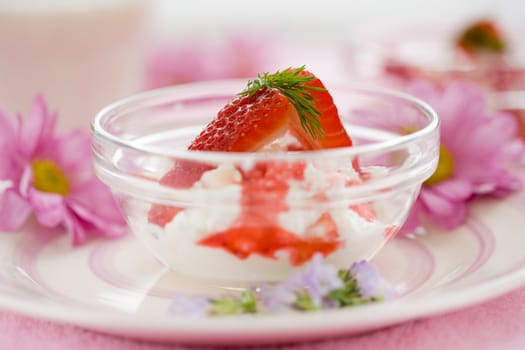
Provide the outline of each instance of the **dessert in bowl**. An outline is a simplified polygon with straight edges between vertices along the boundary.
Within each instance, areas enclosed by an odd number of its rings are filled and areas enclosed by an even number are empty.
[[[522,90],[525,85],[525,51],[521,45],[523,28],[519,24],[502,23],[484,19],[469,23],[435,23],[431,26],[427,23],[423,26],[411,24],[403,27],[399,27],[393,32],[390,26],[363,31],[348,43],[346,59],[352,63],[349,68],[354,75],[381,80],[395,86],[402,86],[415,80],[429,80],[439,84],[454,80],[466,80],[471,81],[490,93],[494,92]]]
[[[196,277],[243,281],[283,280],[316,254],[322,254],[332,265],[347,268],[355,261],[372,258],[401,227],[423,182],[432,175],[437,165],[439,149],[439,121],[435,112],[423,102],[404,94],[386,90],[353,87],[347,84],[323,85],[319,79],[302,67],[264,75],[251,82],[236,80],[195,83],[146,92],[118,101],[102,110],[93,122],[93,146],[95,170],[102,181],[113,190],[133,233],[161,262],[178,272]],[[412,113],[415,128],[398,133],[369,127],[355,116],[381,112]]]

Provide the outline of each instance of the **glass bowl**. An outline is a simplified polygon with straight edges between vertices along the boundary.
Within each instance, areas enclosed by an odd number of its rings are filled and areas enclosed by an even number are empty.
[[[188,151],[186,147],[223,106],[245,87],[246,81],[232,80],[188,84],[142,93],[111,104],[98,113],[92,125],[94,164],[97,175],[114,193],[133,233],[162,263],[174,270],[192,277],[242,281],[268,281],[284,279],[319,252],[325,255],[328,263],[346,269],[354,262],[371,258],[396,234],[406,218],[422,184],[434,171],[437,165],[439,149],[439,119],[435,112],[425,103],[405,94],[376,88],[358,88],[343,84],[326,85],[333,97],[344,125],[353,140],[353,147],[312,151],[274,152],[270,148],[263,152],[247,153]],[[395,132],[386,127],[367,126],[367,115],[391,117],[403,113],[409,113],[413,122],[410,128]],[[198,182],[170,181],[170,172],[175,166],[199,172]]]

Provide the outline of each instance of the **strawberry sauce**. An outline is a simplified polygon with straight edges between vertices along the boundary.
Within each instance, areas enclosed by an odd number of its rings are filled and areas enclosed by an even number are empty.
[[[204,246],[224,249],[241,259],[245,259],[254,254],[273,259],[277,259],[276,252],[281,251],[288,251],[291,265],[300,265],[308,261],[315,253],[319,252],[326,256],[338,249],[342,244],[339,240],[336,226],[331,217],[328,213],[323,214],[318,221],[309,227],[303,238],[282,228],[279,223],[278,216],[289,209],[285,199],[290,187],[289,180],[295,180],[299,181],[304,180],[305,163],[290,164],[286,162],[266,162],[257,164],[251,169],[246,171],[241,169],[242,181],[241,214],[233,226],[225,231],[214,233],[200,240],[198,244]]]

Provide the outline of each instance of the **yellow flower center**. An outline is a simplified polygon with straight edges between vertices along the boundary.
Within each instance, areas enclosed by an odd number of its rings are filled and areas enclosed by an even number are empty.
[[[448,150],[441,144],[440,148],[438,165],[435,171],[430,178],[427,179],[424,183],[424,185],[430,186],[438,183],[447,179],[453,175],[455,167],[454,160],[452,156]]]
[[[417,131],[419,129],[411,126],[403,126],[405,127],[401,127],[400,133],[403,135],[408,135]]]
[[[60,168],[54,163],[48,160],[35,160],[32,164],[32,169],[34,185],[35,188],[43,192],[56,193],[64,196],[68,194],[70,190],[68,180]]]
[[[434,173],[424,183],[424,185],[429,186],[436,184],[449,178],[454,174],[455,165],[454,160],[450,152],[441,144],[440,148],[438,164],[436,169]],[[418,129],[410,126],[406,126],[401,128],[400,132],[404,135],[410,134],[418,130]]]

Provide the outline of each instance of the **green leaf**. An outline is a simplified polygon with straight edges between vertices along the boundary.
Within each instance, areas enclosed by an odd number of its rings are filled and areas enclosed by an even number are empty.
[[[239,314],[242,308],[240,303],[236,300],[229,298],[222,298],[224,299],[219,299],[211,301],[211,314],[216,315],[234,315]]]
[[[349,270],[339,270],[339,277],[344,284],[341,288],[335,290],[329,293],[328,298],[332,299],[338,303],[340,307],[348,307],[362,305],[381,300],[375,297],[371,298],[365,297],[362,296],[360,291],[358,282],[353,276]]]
[[[313,311],[318,309],[314,304],[312,299],[310,295],[307,292],[303,291],[304,292],[297,293],[297,298],[295,302],[294,301],[294,306],[298,309],[302,311]]]
[[[240,302],[241,304],[243,314],[244,313],[256,313],[257,311],[257,304],[256,297],[253,291],[251,290],[247,290],[242,293]]]
[[[311,91],[327,91],[323,88],[304,85],[308,82],[316,78],[313,76],[303,76],[298,75],[306,69],[304,65],[294,70],[290,67],[282,71],[278,71],[272,74],[267,73],[259,74],[256,79],[249,81],[245,90],[239,95],[252,95],[264,88],[273,89],[277,89],[287,98],[297,111],[302,128],[310,134],[313,139],[319,138],[323,138],[323,130],[319,120],[320,113],[315,107],[315,101],[310,92]]]
[[[231,298],[227,297],[219,299],[211,300],[211,314],[216,315],[230,315],[245,314],[249,313],[251,314],[257,312],[257,304],[255,294],[250,290],[243,292],[239,298]]]

